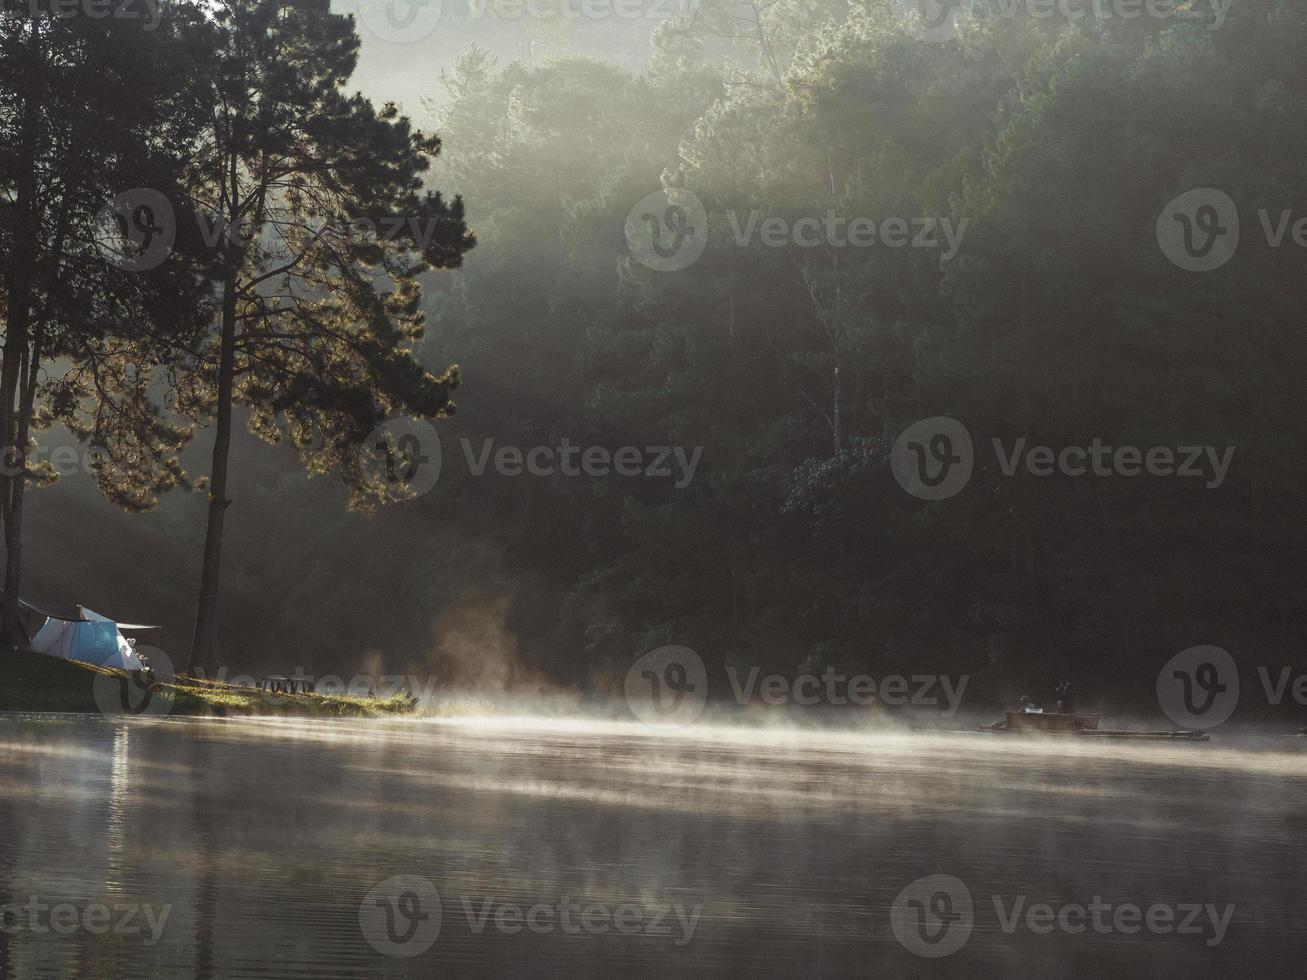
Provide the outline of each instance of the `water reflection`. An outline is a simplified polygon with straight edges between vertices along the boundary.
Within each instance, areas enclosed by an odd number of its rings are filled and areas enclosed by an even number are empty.
[[[555,720],[301,724],[270,721],[44,719],[0,719],[0,902],[19,906],[23,927],[0,930],[0,976],[88,973],[104,976],[465,976],[544,975],[863,976],[872,973],[1032,971],[1040,975],[1217,976],[1247,957],[1276,974],[1294,967],[1307,938],[1299,913],[1307,894],[1297,872],[1307,779],[1297,743],[1190,746],[1026,742],[996,738],[721,728],[654,732],[633,725]],[[1023,896],[1027,903],[1214,903],[1235,906],[1228,932],[1214,948],[1186,936],[1005,932],[991,904]],[[935,963],[908,952],[889,927],[889,909],[909,882],[933,873],[956,876],[976,895],[975,929],[962,951]],[[442,910],[438,939],[411,960],[382,956],[361,933],[359,906],[377,883],[399,874],[422,877],[439,888]],[[165,920],[156,942],[148,930],[108,934],[28,928],[32,902],[147,906]],[[559,907],[638,911],[702,908],[688,944],[645,931],[569,932],[559,924]],[[512,909],[549,906],[552,924],[513,928]]]
[[[105,831],[105,840],[107,853],[108,873],[105,884],[107,893],[114,895],[121,894],[120,882],[128,870],[123,862],[127,844],[126,806],[129,787],[130,768],[129,764],[130,728],[126,723],[115,724],[112,733],[112,759],[108,792],[108,818]]]

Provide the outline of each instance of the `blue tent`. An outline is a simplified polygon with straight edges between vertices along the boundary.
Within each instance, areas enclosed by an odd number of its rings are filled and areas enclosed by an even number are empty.
[[[79,618],[74,619],[45,614],[24,602],[26,625],[31,637],[30,648],[35,652],[94,665],[129,670],[141,670],[145,665],[134,649],[134,642],[123,635],[119,624],[84,607],[78,607]],[[122,624],[127,629],[143,629],[151,627]]]

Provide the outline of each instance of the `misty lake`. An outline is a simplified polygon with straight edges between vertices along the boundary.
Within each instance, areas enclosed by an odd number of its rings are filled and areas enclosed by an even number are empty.
[[[825,976],[924,975],[1143,976],[1299,975],[1307,938],[1301,842],[1307,822],[1307,774],[1300,739],[1217,741],[1204,745],[1085,744],[972,735],[867,734],[716,728],[662,731],[614,723],[530,719],[312,723],[236,720],[9,717],[0,718],[0,977],[69,974],[104,976]]]

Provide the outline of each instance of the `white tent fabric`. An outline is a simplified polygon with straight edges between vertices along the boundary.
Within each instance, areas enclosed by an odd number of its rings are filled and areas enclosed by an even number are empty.
[[[75,621],[48,617],[32,637],[31,648],[36,652],[95,665],[130,670],[143,669],[143,665],[132,645],[121,633],[116,623],[89,610],[81,609],[88,621]]]
[[[77,608],[83,620],[103,622],[113,622],[112,620],[83,606],[78,605]],[[116,623],[118,629],[126,631],[147,630],[153,630],[158,628],[157,626],[140,624]]]

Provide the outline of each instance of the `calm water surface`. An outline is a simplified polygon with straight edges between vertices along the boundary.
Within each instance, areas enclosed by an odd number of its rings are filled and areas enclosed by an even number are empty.
[[[0,975],[380,977],[900,976],[1301,976],[1307,947],[1307,755],[1293,739],[1180,746],[1020,741],[991,736],[867,735],[715,729],[670,733],[614,724],[523,720],[304,724],[242,720],[40,718],[0,715],[0,905],[8,905],[0,935]],[[1229,914],[1219,942],[1205,912],[1187,934],[1117,931],[1071,931],[1025,916],[1031,906],[1086,906],[1097,901],[1110,907],[1211,905]],[[973,904],[965,919],[958,893],[928,887],[918,920],[902,918],[914,880],[936,874],[956,879]],[[892,926],[917,922],[922,950],[935,953],[969,921],[965,942],[948,958],[925,958],[907,948]],[[53,928],[48,907],[71,902],[78,921]],[[108,909],[112,927],[80,918],[95,904]]]

